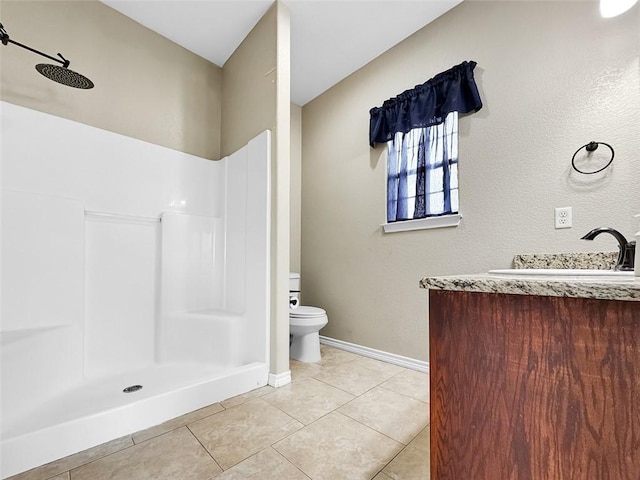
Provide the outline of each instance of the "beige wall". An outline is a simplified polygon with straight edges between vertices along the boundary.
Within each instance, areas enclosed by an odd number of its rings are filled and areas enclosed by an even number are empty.
[[[288,318],[289,224],[290,115],[289,14],[286,7],[278,1],[257,24],[223,67],[222,134],[222,152],[224,156],[235,151],[265,129],[271,129],[272,151],[271,185],[272,191],[271,250],[271,373],[284,374],[289,371],[288,354],[289,325]]]
[[[302,108],[292,103],[291,108],[291,146],[290,191],[290,272],[300,272],[301,264],[301,254],[300,250],[301,242],[301,186],[302,148]]]
[[[223,90],[222,107],[222,142],[221,151],[223,157],[236,151],[257,135],[266,129],[275,129],[276,121],[276,63],[277,59],[276,46],[277,25],[276,21],[277,11],[274,5],[255,26],[223,66],[222,85]]]
[[[59,52],[71,61],[70,68],[90,78],[97,85],[91,90],[79,90],[54,83],[37,73],[34,64],[53,62],[14,45],[0,46],[2,87],[0,93],[2,100],[210,159],[220,159],[220,115],[222,72],[220,68],[133,21],[97,0],[75,1],[1,1],[2,23],[12,39],[54,56]]]
[[[330,319],[323,335],[422,360],[428,360],[427,292],[417,287],[422,276],[473,273],[510,266],[514,253],[563,252],[617,249],[614,238],[600,237],[590,244],[578,238],[595,226],[613,226],[630,237],[638,227],[632,215],[640,212],[640,32],[640,5],[617,19],[600,19],[596,2],[472,2],[466,1],[303,107],[302,287],[306,303],[326,308]],[[476,76],[485,108],[460,120],[460,209],[463,219],[458,228],[384,234],[379,226],[385,221],[385,147],[368,148],[368,109],[464,60],[477,60]],[[586,176],[573,174],[570,164],[574,151],[591,140],[609,142],[617,150],[614,164],[604,175]],[[566,230],[554,230],[553,208],[572,205],[574,227]]]

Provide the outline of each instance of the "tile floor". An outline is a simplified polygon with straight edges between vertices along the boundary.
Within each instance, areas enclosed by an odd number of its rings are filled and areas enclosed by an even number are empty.
[[[322,361],[314,365],[291,361],[292,383],[279,389],[264,387],[190,413],[161,424],[15,476],[9,480],[144,480],[148,479],[203,480],[237,480],[250,478],[264,480],[429,480],[429,388],[428,375],[322,345]]]

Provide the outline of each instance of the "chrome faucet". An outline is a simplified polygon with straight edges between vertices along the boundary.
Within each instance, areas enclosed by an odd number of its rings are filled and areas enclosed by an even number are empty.
[[[635,247],[636,243],[635,241],[629,242],[627,240],[621,233],[614,229],[610,228],[597,228],[592,230],[582,237],[580,239],[588,240],[592,240],[601,233],[608,233],[615,237],[619,244],[619,255],[614,269],[621,271],[633,271],[634,269]]]

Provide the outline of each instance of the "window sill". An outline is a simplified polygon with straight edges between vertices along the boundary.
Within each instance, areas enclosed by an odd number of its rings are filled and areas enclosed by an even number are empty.
[[[433,217],[421,219],[401,221],[400,222],[386,223],[382,225],[385,233],[390,233],[417,230],[453,227],[457,227],[460,223],[462,216],[459,214],[454,214],[438,217]]]

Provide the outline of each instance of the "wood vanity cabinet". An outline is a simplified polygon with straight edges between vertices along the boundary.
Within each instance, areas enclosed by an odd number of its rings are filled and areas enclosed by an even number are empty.
[[[431,403],[431,480],[640,480],[640,302],[433,290],[429,290]]]

